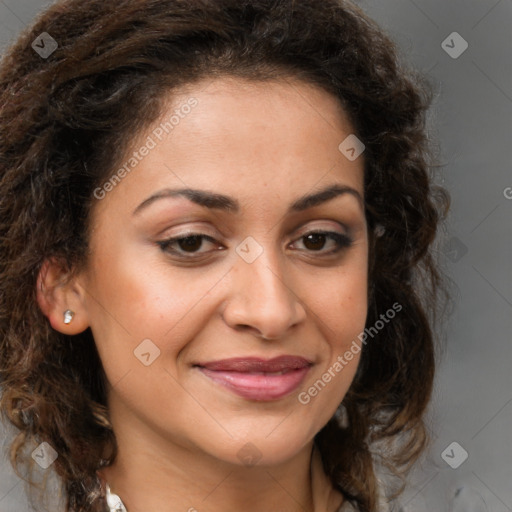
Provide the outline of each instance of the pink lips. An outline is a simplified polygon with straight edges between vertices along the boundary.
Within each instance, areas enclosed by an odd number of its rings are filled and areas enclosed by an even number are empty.
[[[196,365],[203,374],[242,397],[249,399],[263,401],[275,400],[287,395],[297,388],[303,380],[313,363],[301,357],[286,355],[267,360],[256,358],[235,358],[203,363]]]

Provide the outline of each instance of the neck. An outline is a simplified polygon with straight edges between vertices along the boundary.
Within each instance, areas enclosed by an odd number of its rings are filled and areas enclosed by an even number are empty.
[[[343,501],[341,494],[334,490],[323,470],[320,455],[312,443],[308,444],[292,459],[278,465],[269,467],[233,465],[178,445],[167,446],[165,452],[160,445],[153,450],[139,440],[126,445],[121,435],[118,439],[118,455],[113,465],[103,469],[99,474],[102,479],[110,484],[111,491],[121,498],[128,512],[139,512],[150,510],[161,512],[224,512],[228,510],[243,510],[247,512],[261,512],[275,509],[278,502],[280,512],[336,512]]]

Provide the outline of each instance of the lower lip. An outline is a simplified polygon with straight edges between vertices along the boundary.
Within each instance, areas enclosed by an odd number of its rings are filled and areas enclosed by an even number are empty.
[[[200,367],[201,372],[214,381],[220,384],[243,398],[260,401],[265,401],[276,400],[285,396],[293,392],[301,383],[310,369],[309,366],[301,369],[297,369],[278,375],[261,374],[226,371],[215,371]]]

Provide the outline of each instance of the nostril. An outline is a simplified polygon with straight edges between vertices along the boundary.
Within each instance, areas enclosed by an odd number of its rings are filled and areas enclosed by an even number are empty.
[[[245,324],[239,324],[238,326],[237,324],[237,329],[243,332],[251,332],[256,336],[260,337],[265,340],[271,340],[275,338],[268,336],[264,334],[258,329],[252,326]]]

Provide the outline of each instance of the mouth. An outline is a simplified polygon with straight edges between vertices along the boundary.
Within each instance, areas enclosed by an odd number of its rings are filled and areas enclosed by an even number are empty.
[[[267,360],[256,358],[234,358],[196,364],[195,367],[211,380],[239,396],[250,400],[261,401],[277,400],[290,394],[301,384],[313,363],[302,357],[286,355]]]

